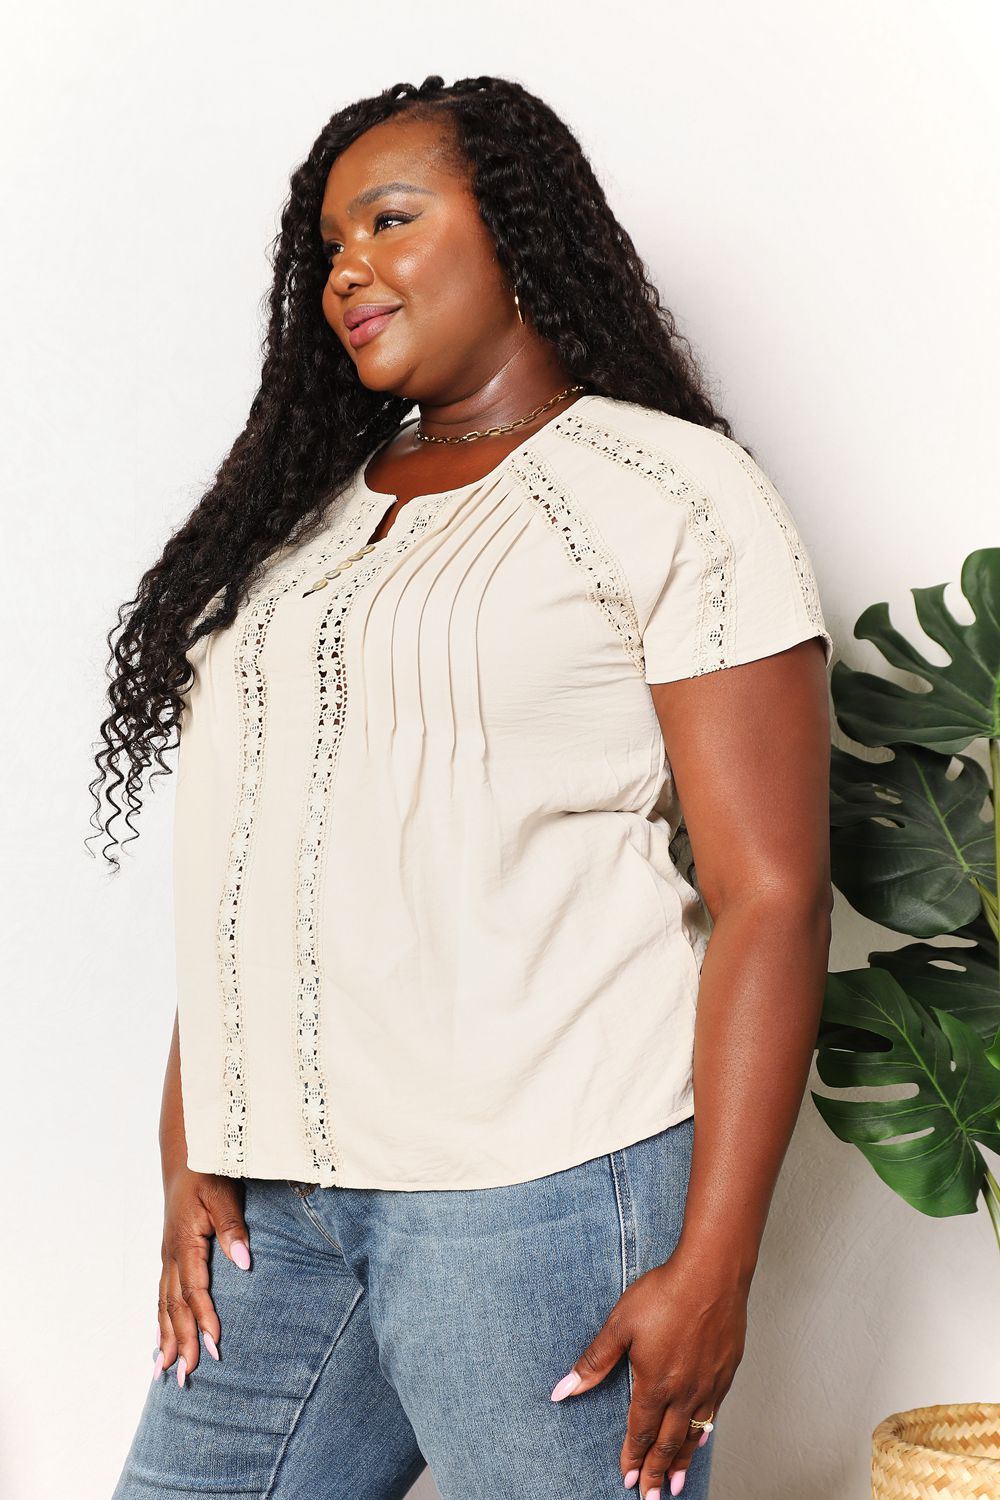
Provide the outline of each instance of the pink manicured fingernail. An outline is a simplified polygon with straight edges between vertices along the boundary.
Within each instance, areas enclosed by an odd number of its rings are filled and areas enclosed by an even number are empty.
[[[230,1248],[230,1253],[233,1260],[239,1267],[245,1270],[250,1270],[250,1254],[247,1246],[243,1241],[240,1240],[233,1242]]]
[[[624,1483],[625,1488],[629,1489],[633,1487],[639,1478],[639,1469],[632,1469],[625,1474]]]
[[[549,1398],[553,1401],[558,1401],[572,1392],[582,1383],[582,1376],[575,1370],[570,1372],[560,1380],[554,1388]]]
[[[154,1380],[158,1379],[162,1372],[164,1364],[164,1355],[162,1349],[158,1353],[156,1360],[153,1373],[151,1379]]]
[[[670,1484],[671,1495],[676,1496],[681,1492],[686,1478],[686,1470],[679,1470],[672,1476]]]
[[[647,1491],[646,1500],[660,1500],[660,1492],[659,1488]]]
[[[704,1431],[698,1441],[698,1446],[703,1447],[709,1439],[710,1433],[707,1431]]]
[[[185,1374],[187,1368],[186,1363],[186,1359],[182,1356],[179,1360],[177,1368],[177,1381],[179,1386],[183,1387]]]
[[[158,1349],[161,1345],[161,1332],[159,1323],[157,1321],[154,1342],[154,1347]]]
[[[219,1360],[220,1357],[214,1340],[210,1333],[203,1330],[202,1334],[205,1345],[214,1359]]]

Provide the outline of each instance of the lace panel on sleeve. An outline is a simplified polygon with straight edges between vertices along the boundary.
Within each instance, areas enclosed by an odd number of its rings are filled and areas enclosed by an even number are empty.
[[[686,506],[686,527],[706,556],[696,629],[694,675],[710,672],[727,664],[735,624],[729,604],[734,578],[734,554],[732,542],[713,501],[677,463],[621,434],[579,415],[570,410],[560,420],[560,431],[569,439],[594,449],[628,471],[640,475],[655,483],[666,500]]]
[[[743,449],[728,442],[723,434],[713,430],[712,435],[729,450],[752,479],[784,536],[795,568],[809,620],[822,634],[826,633],[816,578],[808,557],[804,552],[794,519],[780,494],[767,476],[759,467],[753,464]]]
[[[713,501],[692,475],[668,455],[643,445],[570,409],[559,420],[559,430],[566,438],[593,448],[626,470],[644,476],[657,485],[664,498],[687,507],[686,527],[706,555],[695,643],[695,676],[726,666],[731,658],[735,620],[729,602],[734,596],[735,560],[733,544]],[[827,636],[815,576],[789,510],[772,483],[741,448],[715,429],[705,429],[712,439],[724,446],[753,480],[768,509],[783,534],[795,570],[807,615],[819,634]]]
[[[591,521],[574,506],[544,461],[536,454],[525,452],[509,458],[510,466],[530,501],[557,533],[570,560],[584,575],[588,596],[601,612],[620,639],[623,649],[641,675],[644,670],[644,656],[638,620],[628,584],[617,558]]]

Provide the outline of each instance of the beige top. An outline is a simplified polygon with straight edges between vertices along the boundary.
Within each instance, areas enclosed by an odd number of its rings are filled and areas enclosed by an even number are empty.
[[[196,674],[182,713],[175,829],[176,940],[182,1091],[190,1168],[215,1173],[401,1190],[479,1188],[513,1184],[570,1167],[653,1134],[693,1113],[692,1060],[696,997],[710,921],[695,882],[649,684],[697,675],[769,655],[818,634],[832,657],[810,560],[782,498],[740,446],[710,429],[632,403],[587,394],[526,439],[483,479],[406,503],[385,538],[364,547],[394,498],[368,488],[362,465],[315,538],[280,549],[231,626],[201,639],[188,655]]]

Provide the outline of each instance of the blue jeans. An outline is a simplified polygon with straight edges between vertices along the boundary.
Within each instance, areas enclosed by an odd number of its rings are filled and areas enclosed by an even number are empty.
[[[221,1324],[220,1362],[202,1348],[197,1368],[179,1388],[175,1364],[151,1386],[113,1500],[166,1500],[170,1496],[223,1495],[241,1500],[394,1500],[405,1495],[427,1465],[443,1500],[546,1494],[628,1500],[619,1466],[633,1382],[628,1354],[593,1390],[552,1403],[549,1392],[589,1345],[627,1285],[672,1254],[682,1227],[693,1140],[692,1117],[649,1138],[568,1169],[515,1185],[484,1189],[410,1191],[316,1186],[284,1180],[247,1179],[244,1209],[253,1261],[249,1273],[237,1268],[211,1240],[210,1289]],[[706,1500],[715,1432],[689,1463],[683,1500]]]

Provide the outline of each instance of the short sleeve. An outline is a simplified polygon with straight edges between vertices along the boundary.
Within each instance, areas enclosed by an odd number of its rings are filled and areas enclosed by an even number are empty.
[[[686,494],[676,500],[672,546],[661,586],[641,628],[647,683],[659,683],[687,678],[766,657],[814,636],[820,636],[829,668],[834,644],[825,624],[812,563],[788,507],[768,477],[737,443],[713,432],[718,441],[706,482],[691,477]]]

